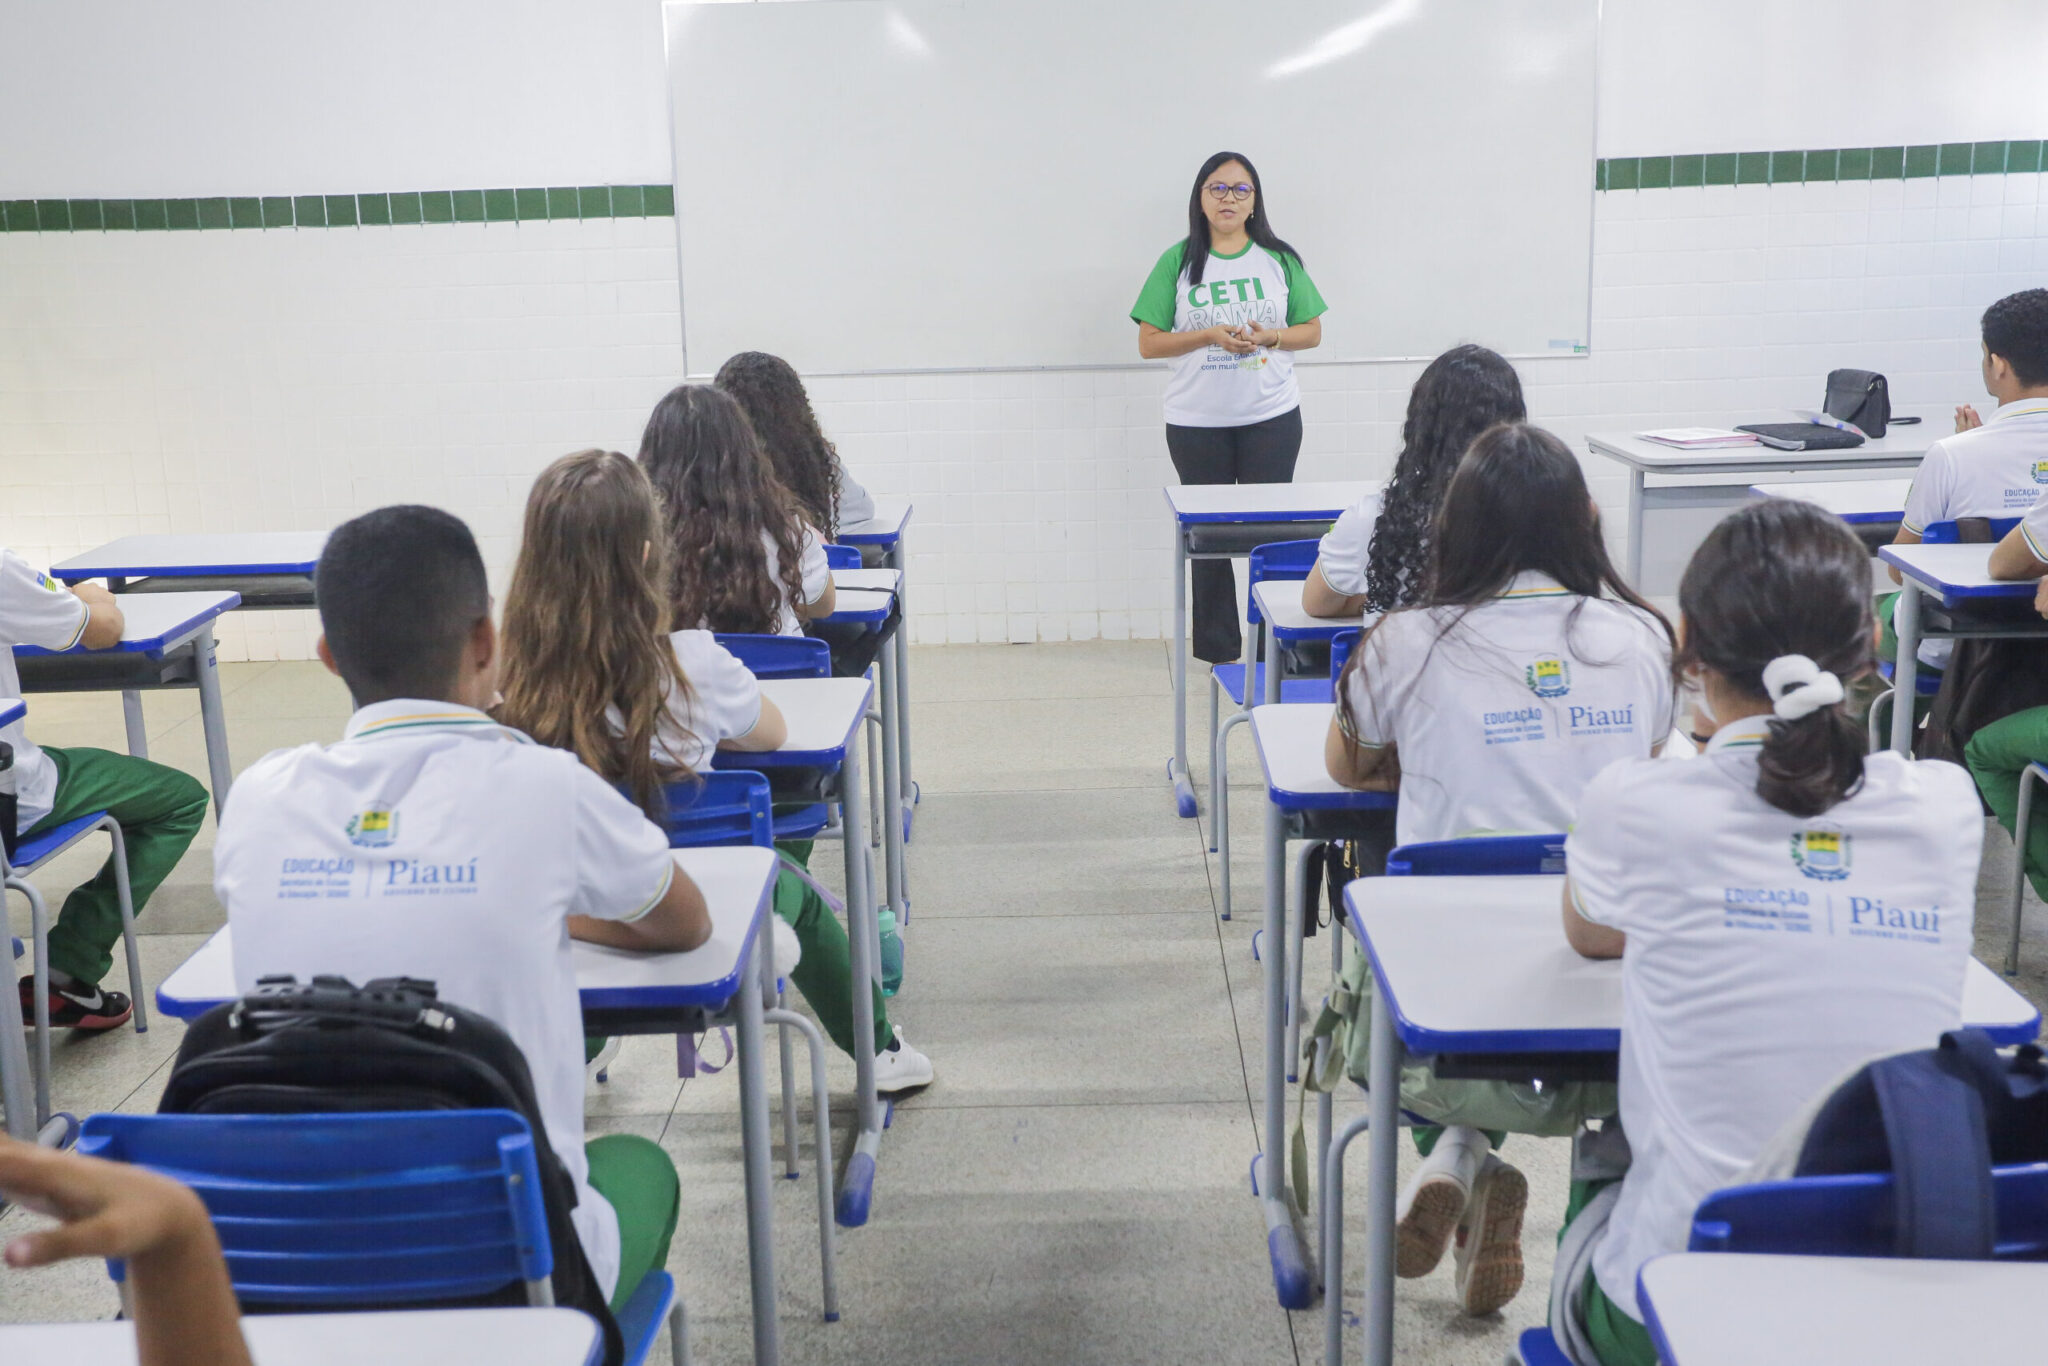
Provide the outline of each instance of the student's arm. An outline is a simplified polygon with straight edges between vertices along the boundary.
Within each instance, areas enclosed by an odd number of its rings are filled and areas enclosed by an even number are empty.
[[[1901,546],[1919,544],[1923,538],[1920,533],[1907,530],[1903,525],[1895,536],[1893,544]],[[1902,575],[1897,566],[1886,563],[1885,568],[1894,584],[1903,584]]]
[[[1174,358],[1212,346],[1218,346],[1234,354],[1248,354],[1255,349],[1254,342],[1237,337],[1229,329],[1219,326],[1188,332],[1165,331],[1148,322],[1140,322],[1138,351],[1142,359]]]
[[[142,1168],[59,1152],[0,1136],[0,1192],[62,1222],[58,1228],[25,1234],[6,1244],[5,1261],[14,1268],[40,1267],[75,1258],[118,1258],[126,1260],[140,1366],[249,1366],[250,1358],[240,1330],[238,1309],[210,1217],[190,1189]]]
[[[1400,770],[1396,746],[1375,746],[1357,743],[1344,733],[1341,721],[1334,716],[1326,738],[1325,753],[1326,771],[1335,782],[1347,788],[1369,791],[1393,791],[1399,788]]]
[[[722,740],[717,747],[721,750],[752,752],[772,751],[779,748],[787,741],[787,721],[772,700],[762,696],[758,718],[752,729],[744,734]]]
[[[816,595],[795,605],[796,613],[801,620],[812,620],[828,616],[836,609],[836,591],[820,532],[801,521],[798,525],[800,561],[799,581],[803,593]]]
[[[797,613],[802,620],[813,620],[829,616],[836,610],[836,587],[828,574],[822,591],[818,597],[809,602],[798,604]]]
[[[1291,351],[1301,351],[1316,348],[1320,344],[1322,332],[1320,316],[1280,329],[1261,332],[1258,337],[1259,344],[1270,348]]]
[[[1568,876],[1562,889],[1562,913],[1565,936],[1571,947],[1582,956],[1591,959],[1612,959],[1622,957],[1626,944],[1626,936],[1622,932],[1586,919],[1578,910],[1571,881]]]
[[[660,899],[639,917],[629,920],[608,920],[573,914],[567,919],[571,938],[609,947],[650,952],[686,952],[698,948],[711,936],[711,921],[700,889],[682,868],[676,866]]]
[[[89,582],[82,582],[70,590],[87,606],[88,616],[81,642],[87,649],[107,649],[119,643],[125,626],[125,620],[115,597],[105,587]]]
[[[1361,616],[1366,603],[1366,594],[1342,594],[1329,586],[1319,560],[1311,570],[1302,590],[1303,611],[1309,616],[1321,618],[1349,618]]]
[[[2048,562],[2037,554],[2027,534],[2027,524],[2024,520],[2003,537],[1993,548],[1988,563],[1988,572],[1993,579],[2013,581],[2039,578],[2048,573]]]

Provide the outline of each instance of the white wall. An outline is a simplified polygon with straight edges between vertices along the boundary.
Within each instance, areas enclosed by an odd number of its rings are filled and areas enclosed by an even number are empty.
[[[528,480],[553,456],[587,444],[633,449],[643,417],[680,365],[672,219],[229,232],[0,233],[0,540],[50,560],[134,530],[317,527],[390,500],[434,500],[472,520],[502,585]],[[1597,196],[1592,356],[1524,364],[1534,414],[1574,440],[1588,428],[1727,419],[1817,398],[1822,375],[1840,364],[1885,370],[1899,403],[1945,404],[1975,397],[1975,315],[1995,296],[2048,278],[2041,176],[1610,191]],[[300,170],[277,129],[238,144],[216,118],[205,140],[178,136],[188,106],[161,86],[95,83],[97,71],[147,72],[116,40],[152,6],[0,0],[0,125],[36,131],[0,141],[0,197],[356,191],[665,180],[661,111],[633,91],[660,84],[655,0],[496,5],[512,17],[438,40],[416,28],[408,82],[442,72],[445,100],[411,95],[371,118],[381,86],[336,70],[387,48],[271,16],[262,53],[323,92],[289,114],[324,151]],[[922,641],[1158,636],[1167,592],[1158,370],[1085,374],[1012,373],[819,380],[813,393],[848,462],[870,486],[915,497],[913,634]],[[1810,46],[1831,24],[1930,11],[1902,0],[1870,4],[1608,0],[1603,34],[1600,151],[1608,156],[2017,137],[2048,134],[2048,112],[1994,71],[1978,81],[1927,44],[1893,39],[1928,76],[1818,107],[1822,121],[1795,121],[1744,52]],[[1305,366],[1303,479],[1385,474],[1414,365]],[[222,640],[226,656],[302,656],[310,633],[300,614],[238,614]],[[22,125],[21,75],[40,70],[92,88],[57,118]],[[595,100],[577,139],[533,140],[522,105],[564,109],[563,88]],[[1973,0],[1941,7],[1994,63],[2004,59],[1986,23],[2025,5]],[[214,0],[180,9],[184,25],[202,31],[208,12],[280,8]],[[1621,488],[1605,462],[1588,464],[1597,492],[1612,506]],[[45,78],[36,99],[57,99],[67,82]],[[208,47],[186,42],[171,70]],[[169,148],[191,163],[169,178]]]

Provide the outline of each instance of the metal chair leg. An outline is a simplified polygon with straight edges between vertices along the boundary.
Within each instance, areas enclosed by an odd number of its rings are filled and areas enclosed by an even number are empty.
[[[669,1317],[669,1333],[673,1366],[690,1366],[691,1360],[687,1332],[684,1302],[679,1291],[673,1301]]]
[[[49,1013],[49,975],[47,941],[48,928],[46,906],[42,897],[33,885],[25,881],[16,881],[12,885],[27,897],[31,908],[34,1001],[33,1013],[36,1042],[35,1094],[36,1115],[35,1121],[38,1128],[47,1123],[51,1115],[52,1034]]]
[[[1228,738],[1232,728],[1249,720],[1249,711],[1240,710],[1223,720],[1214,740],[1211,759],[1212,773],[1216,775],[1216,787],[1212,802],[1212,827],[1215,833],[1215,850],[1218,854],[1220,907],[1219,918],[1226,920],[1232,919],[1232,895],[1229,835],[1228,761]]]
[[[2014,868],[2009,897],[2010,938],[2004,968],[2005,975],[2011,976],[2017,973],[2021,937],[2028,838],[2030,831],[2032,799],[2035,779],[2048,781],[2039,764],[2029,763],[2021,772],[2014,834]]]
[[[1286,1051],[1287,1081],[1298,1081],[1302,1020],[1301,999],[1305,959],[1307,918],[1310,913],[1306,895],[1306,869],[1309,857],[1324,846],[1324,840],[1304,840],[1291,852],[1285,912],[1286,932],[1282,935],[1286,981],[1289,995],[1286,1004]]]
[[[787,1028],[801,1029],[809,1047],[813,1098],[819,1216],[822,1302],[826,1321],[837,1322],[840,1316],[836,1284],[836,1230],[832,1146],[823,1036],[812,1021],[800,1014],[778,1008],[764,1012],[764,1022]]]
[[[777,1031],[779,1052],[785,1167],[786,1179],[796,1180],[800,1174],[797,1127],[795,1108],[795,1077],[793,1063],[793,1050],[789,1028],[781,1025]],[[776,1009],[784,1009],[783,993],[777,992]]]
[[[110,834],[118,898],[123,924],[123,937],[132,1001],[134,1027],[137,1033],[148,1032],[147,988],[141,969],[124,835],[119,823],[108,817],[101,827]]]

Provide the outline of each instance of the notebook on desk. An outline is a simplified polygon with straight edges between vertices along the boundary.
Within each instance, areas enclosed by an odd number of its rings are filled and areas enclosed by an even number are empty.
[[[1744,424],[1736,430],[1754,434],[1767,444],[1790,450],[1829,450],[1855,448],[1864,443],[1862,434],[1808,422]]]

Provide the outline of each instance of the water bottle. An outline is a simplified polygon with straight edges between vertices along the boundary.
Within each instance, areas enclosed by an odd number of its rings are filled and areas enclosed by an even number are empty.
[[[904,965],[904,949],[894,910],[882,910],[878,917],[882,987],[884,997],[893,997],[901,987]]]

